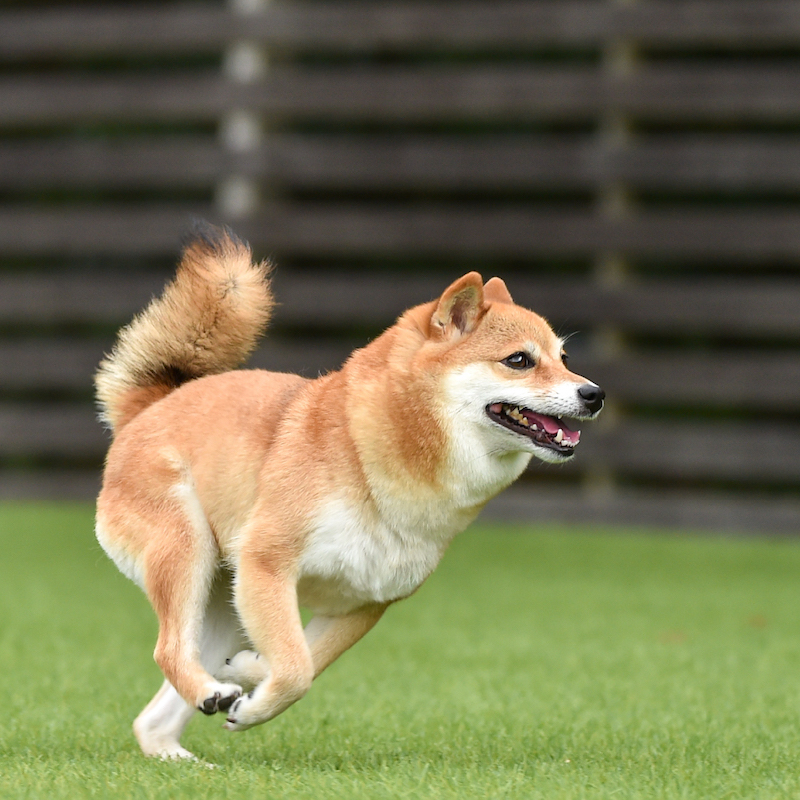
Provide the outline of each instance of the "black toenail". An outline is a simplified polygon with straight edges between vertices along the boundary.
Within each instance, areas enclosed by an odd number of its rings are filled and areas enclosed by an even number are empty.
[[[238,697],[240,696],[238,692],[232,695],[221,699],[218,704],[218,709],[222,711],[227,711]]]
[[[219,692],[217,692],[211,697],[205,699],[202,706],[198,709],[207,715],[214,715],[218,709],[218,702],[221,696]]]

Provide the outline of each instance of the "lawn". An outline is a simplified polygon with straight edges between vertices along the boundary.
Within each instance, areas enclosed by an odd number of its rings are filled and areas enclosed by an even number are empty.
[[[93,540],[91,507],[76,505],[0,505],[4,557],[0,566],[0,674],[8,708],[0,719],[0,798],[15,798],[347,798],[800,798],[800,543],[549,527],[477,527],[457,539],[438,571],[416,595],[391,609],[376,629],[323,675],[306,698],[275,721],[240,735],[223,732],[220,717],[194,719],[184,737],[185,745],[218,768],[190,763],[164,763],[142,758],[130,730],[131,721],[161,682],[151,656],[156,631],[152,614],[141,592],[119,575]]]

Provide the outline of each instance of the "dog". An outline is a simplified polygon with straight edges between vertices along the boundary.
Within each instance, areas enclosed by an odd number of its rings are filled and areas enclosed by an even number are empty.
[[[197,709],[206,714],[226,712],[226,729],[239,732],[272,719],[305,695],[316,676],[371,629],[389,605],[412,594],[434,570],[454,536],[468,526],[485,504],[522,474],[532,457],[559,464],[572,458],[581,436],[573,421],[595,419],[604,404],[604,391],[568,369],[563,343],[542,317],[514,303],[504,281],[470,272],[447,287],[439,298],[410,309],[379,337],[352,354],[341,369],[313,379],[261,370],[236,369],[253,350],[271,316],[270,263],[254,263],[249,246],[228,230],[203,225],[187,239],[174,280],[119,335],[112,351],[100,364],[95,380],[101,417],[113,432],[97,504],[96,533],[100,544],[122,572],[145,590],[160,623],[154,657],[166,681],[134,722],[134,733],[146,756],[194,758],[180,743],[181,732]],[[299,607],[314,613],[304,630]]]

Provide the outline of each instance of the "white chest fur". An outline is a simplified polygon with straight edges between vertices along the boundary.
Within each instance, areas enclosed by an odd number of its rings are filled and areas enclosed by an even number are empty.
[[[385,603],[405,597],[414,591],[436,567],[447,545],[457,531],[433,534],[429,531],[396,530],[381,522],[370,519],[356,507],[341,500],[334,500],[324,506],[308,539],[301,559],[298,591],[300,603],[319,613],[328,614],[342,614],[368,603]]]

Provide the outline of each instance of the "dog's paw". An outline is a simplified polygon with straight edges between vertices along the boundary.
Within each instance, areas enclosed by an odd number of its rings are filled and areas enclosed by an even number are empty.
[[[246,730],[264,721],[254,713],[255,709],[255,705],[253,701],[253,691],[250,694],[242,696],[235,701],[231,707],[225,723],[223,726],[226,730],[237,732]]]
[[[226,662],[216,674],[217,679],[241,685],[244,691],[250,691],[267,678],[269,674],[269,664],[259,654],[253,651],[246,650],[240,652]]]
[[[226,711],[230,709],[237,699],[242,696],[242,687],[235,684],[231,684],[216,683],[208,687],[206,695],[198,702],[198,710],[207,715],[212,715],[220,711]]]

